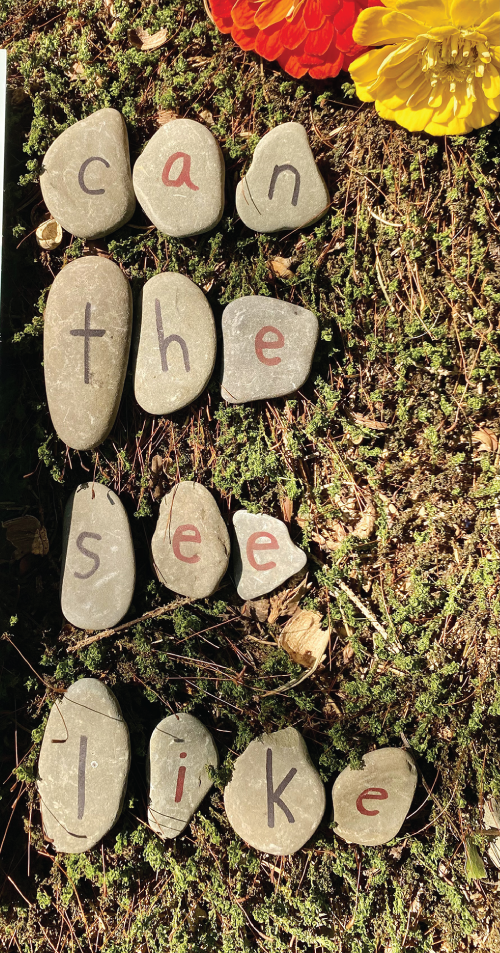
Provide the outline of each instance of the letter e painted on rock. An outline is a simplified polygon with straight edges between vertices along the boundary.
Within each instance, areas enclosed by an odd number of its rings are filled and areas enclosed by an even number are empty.
[[[187,543],[194,544],[192,543],[200,544],[202,541],[200,533],[196,526],[192,524],[182,524],[177,527],[175,531],[172,543],[172,547],[174,554],[178,560],[186,563],[193,564],[199,562],[200,556],[196,554],[189,556],[182,554],[180,546]]]
[[[285,340],[284,335],[276,328],[272,326],[265,326],[255,335],[255,352],[259,361],[265,365],[270,366],[275,366],[281,363],[281,358],[278,356],[270,357],[266,357],[263,352],[267,350],[284,348]],[[264,335],[275,334],[274,338],[266,340]]]
[[[366,816],[375,816],[379,814],[379,810],[375,810],[371,811],[364,807],[363,800],[384,800],[388,798],[388,794],[386,790],[379,788],[368,788],[359,795],[356,801],[356,807],[359,813]]]
[[[246,548],[246,553],[248,561],[253,569],[260,571],[266,571],[275,568],[277,562],[271,561],[260,564],[256,561],[254,553],[257,551],[268,550],[279,550],[279,545],[275,536],[271,533],[259,531],[250,535],[247,541]],[[267,538],[268,542],[257,542],[263,538]]]

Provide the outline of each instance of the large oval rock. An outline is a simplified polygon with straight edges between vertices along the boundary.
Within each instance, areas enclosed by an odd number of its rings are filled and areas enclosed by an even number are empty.
[[[219,146],[211,132],[201,124],[189,119],[178,119],[162,126],[153,136],[136,162],[133,171],[133,184],[138,199],[147,216],[162,233],[174,237],[184,237],[201,234],[216,226],[222,217],[224,205],[224,159]]]
[[[236,299],[225,308],[222,318],[223,348],[223,369],[221,392],[224,399],[231,403],[239,403],[260,399],[269,399],[290,394],[302,386],[308,378],[319,333],[318,320],[313,313],[299,306],[263,296],[252,296]]]
[[[404,821],[412,803],[417,781],[417,769],[411,756],[402,749],[388,747],[372,751],[363,756],[363,767],[359,770],[345,768],[336,780],[333,787],[333,800],[335,833],[347,842],[368,846],[378,846],[386,843],[396,836]]]
[[[77,627],[88,630],[110,628],[117,624],[129,610],[135,583],[135,559],[128,517],[119,497],[104,485],[95,482],[80,485],[70,497],[65,510],[63,529],[63,546],[61,584],[61,605],[63,613],[67,620]]]
[[[80,853],[93,847],[113,826],[121,814],[130,762],[129,734],[118,703],[112,692],[101,682],[92,678],[84,678],[72,684],[62,698],[55,701],[46,726],[39,758],[37,785],[41,802],[43,830],[57,852]]]
[[[307,562],[307,555],[291,541],[287,527],[282,521],[264,514],[252,514],[240,509],[234,514],[233,523],[236,544],[234,550],[233,572],[238,594],[245,600],[255,599],[279,586],[291,576],[303,569]]]
[[[156,276],[149,280],[143,288],[140,310],[140,327],[134,376],[135,399],[146,412],[157,415],[170,414],[186,406],[196,399],[207,385],[213,370],[216,354],[216,333],[212,312],[204,293],[188,278],[178,273],[168,272]]]
[[[95,239],[105,236],[127,222],[133,214],[136,202],[132,182],[127,131],[123,117],[116,109],[104,108],[69,127],[51,145],[44,158],[40,178],[40,184],[44,200],[51,214],[67,231],[80,238]]]
[[[175,838],[183,831],[212,785],[207,766],[218,767],[218,753],[210,732],[198,719],[186,713],[166,717],[156,727],[151,737],[149,753],[149,773],[150,783],[148,821],[153,830],[162,838]]]
[[[325,808],[325,791],[320,777],[310,759],[304,739],[295,729],[290,727],[271,734],[265,734],[254,740],[236,761],[232,778],[224,793],[225,809],[232,827],[248,844],[262,851],[278,855],[289,855],[299,850],[315,832],[321,821]]]
[[[277,126],[264,136],[257,145],[248,171],[236,188],[236,208],[241,219],[248,227],[260,232],[272,232],[297,229],[317,221],[327,210],[330,200],[328,189],[315,162],[304,127],[297,122],[289,122]]]
[[[49,411],[58,436],[73,449],[85,450],[97,447],[108,435],[116,418],[123,388],[129,354],[132,322],[132,299],[129,284],[119,267],[108,259],[90,256],[71,262],[58,274],[50,290],[44,317],[44,370]]]
[[[154,567],[159,580],[170,589],[175,592],[193,599],[205,598],[216,590],[227,569],[230,549],[229,534],[216,503],[210,492],[202,484],[191,482],[180,482],[162,500],[157,524],[152,541],[152,554]]]

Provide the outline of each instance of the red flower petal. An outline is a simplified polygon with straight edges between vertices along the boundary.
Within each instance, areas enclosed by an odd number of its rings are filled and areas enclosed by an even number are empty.
[[[322,65],[313,67],[309,71],[312,78],[319,79],[324,79],[337,76],[344,67],[345,65],[343,53],[339,53],[335,59],[325,59],[325,61]],[[333,53],[335,53],[335,47],[332,46]]]
[[[250,2],[250,0],[237,0],[237,1],[232,8],[232,16],[235,24],[242,29],[250,29],[255,26],[254,17],[259,4]]]
[[[255,44],[255,51],[260,55],[269,60],[277,59],[284,52],[284,45],[281,39],[281,24],[275,24],[267,29],[259,32]]]
[[[306,74],[308,70],[308,67],[302,63],[302,57],[295,51],[291,51],[285,50],[283,54],[278,59],[279,64],[287,73],[296,78],[300,78]]]
[[[311,31],[308,35],[305,44],[305,52],[319,56],[323,56],[330,47],[335,37],[335,28],[333,20],[326,20],[321,29]]]
[[[299,45],[305,41],[308,35],[308,31],[301,13],[291,22],[286,22],[282,28],[281,37],[284,47],[290,50],[295,50]]]
[[[315,30],[321,27],[325,19],[325,14],[322,0],[306,0],[303,14],[305,24],[308,30]]]
[[[236,26],[234,26],[231,32],[232,37],[235,43],[244,51],[255,50],[255,42],[259,32],[258,28],[256,27],[252,30],[242,30]]]

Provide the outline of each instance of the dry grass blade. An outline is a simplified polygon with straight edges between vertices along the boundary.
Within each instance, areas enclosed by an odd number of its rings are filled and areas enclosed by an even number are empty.
[[[389,426],[387,423],[370,418],[356,412],[352,412],[350,415],[351,419],[356,423],[361,426],[376,430],[386,430]]]
[[[351,600],[360,610],[363,614],[372,624],[375,629],[384,639],[387,643],[387,647],[394,655],[398,651],[402,651],[402,646],[398,638],[391,641],[390,637],[386,630],[378,621],[370,609],[366,607],[355,593],[341,580],[337,580],[336,584]]]
[[[127,37],[130,45],[141,51],[151,51],[159,48],[167,42],[168,38],[168,32],[165,27],[154,34],[150,34],[147,30],[138,27],[128,31]]]
[[[305,667],[309,668],[322,661],[329,642],[330,631],[321,628],[322,615],[314,611],[298,609],[283,628],[279,641],[280,647],[286,651],[293,661]]]

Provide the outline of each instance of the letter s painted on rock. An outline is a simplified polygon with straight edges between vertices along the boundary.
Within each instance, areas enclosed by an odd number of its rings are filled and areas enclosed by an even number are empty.
[[[186,563],[193,564],[199,562],[200,556],[196,554],[190,556],[182,555],[180,547],[182,543],[195,543],[200,544],[202,541],[200,533],[196,526],[192,524],[182,524],[177,527],[175,531],[172,543],[172,547],[175,557],[179,560]]]
[[[388,798],[388,793],[385,789],[377,788],[368,788],[359,795],[356,801],[356,807],[359,813],[366,816],[375,816],[381,813],[377,810],[370,811],[363,806],[363,800],[384,800]]]
[[[193,183],[190,176],[191,166],[191,156],[183,152],[176,152],[170,156],[165,165],[162,174],[162,181],[165,186],[178,188],[184,184],[192,191],[198,191],[199,187]],[[182,159],[182,168],[177,178],[172,180],[170,177],[170,173],[173,165],[178,159]]]
[[[94,564],[92,568],[86,573],[74,572],[74,576],[79,579],[85,580],[88,579],[96,573],[100,565],[100,558],[98,554],[87,549],[83,544],[86,538],[94,539],[99,541],[103,538],[100,534],[89,532],[81,532],[78,536],[76,542],[77,549],[85,556],[93,560]]]
[[[86,186],[84,177],[88,166],[94,162],[100,162],[105,165],[106,168],[110,168],[110,163],[105,159],[98,156],[90,157],[83,162],[78,173],[78,183],[83,192],[90,195],[100,195],[105,194],[105,188],[91,189]]]
[[[277,539],[273,534],[266,532],[257,532],[250,535],[247,541],[246,548],[246,553],[248,561],[253,569],[260,571],[266,571],[275,568],[277,562],[271,561],[260,564],[255,560],[254,552],[265,550],[279,550],[279,545]],[[267,538],[268,542],[257,542],[262,538]]]
[[[254,343],[256,356],[261,363],[271,367],[281,363],[281,358],[278,356],[270,357],[266,357],[263,352],[270,349],[279,349],[284,347],[285,339],[281,331],[273,326],[265,326],[256,334]],[[265,341],[265,335],[274,334],[276,338]]]

